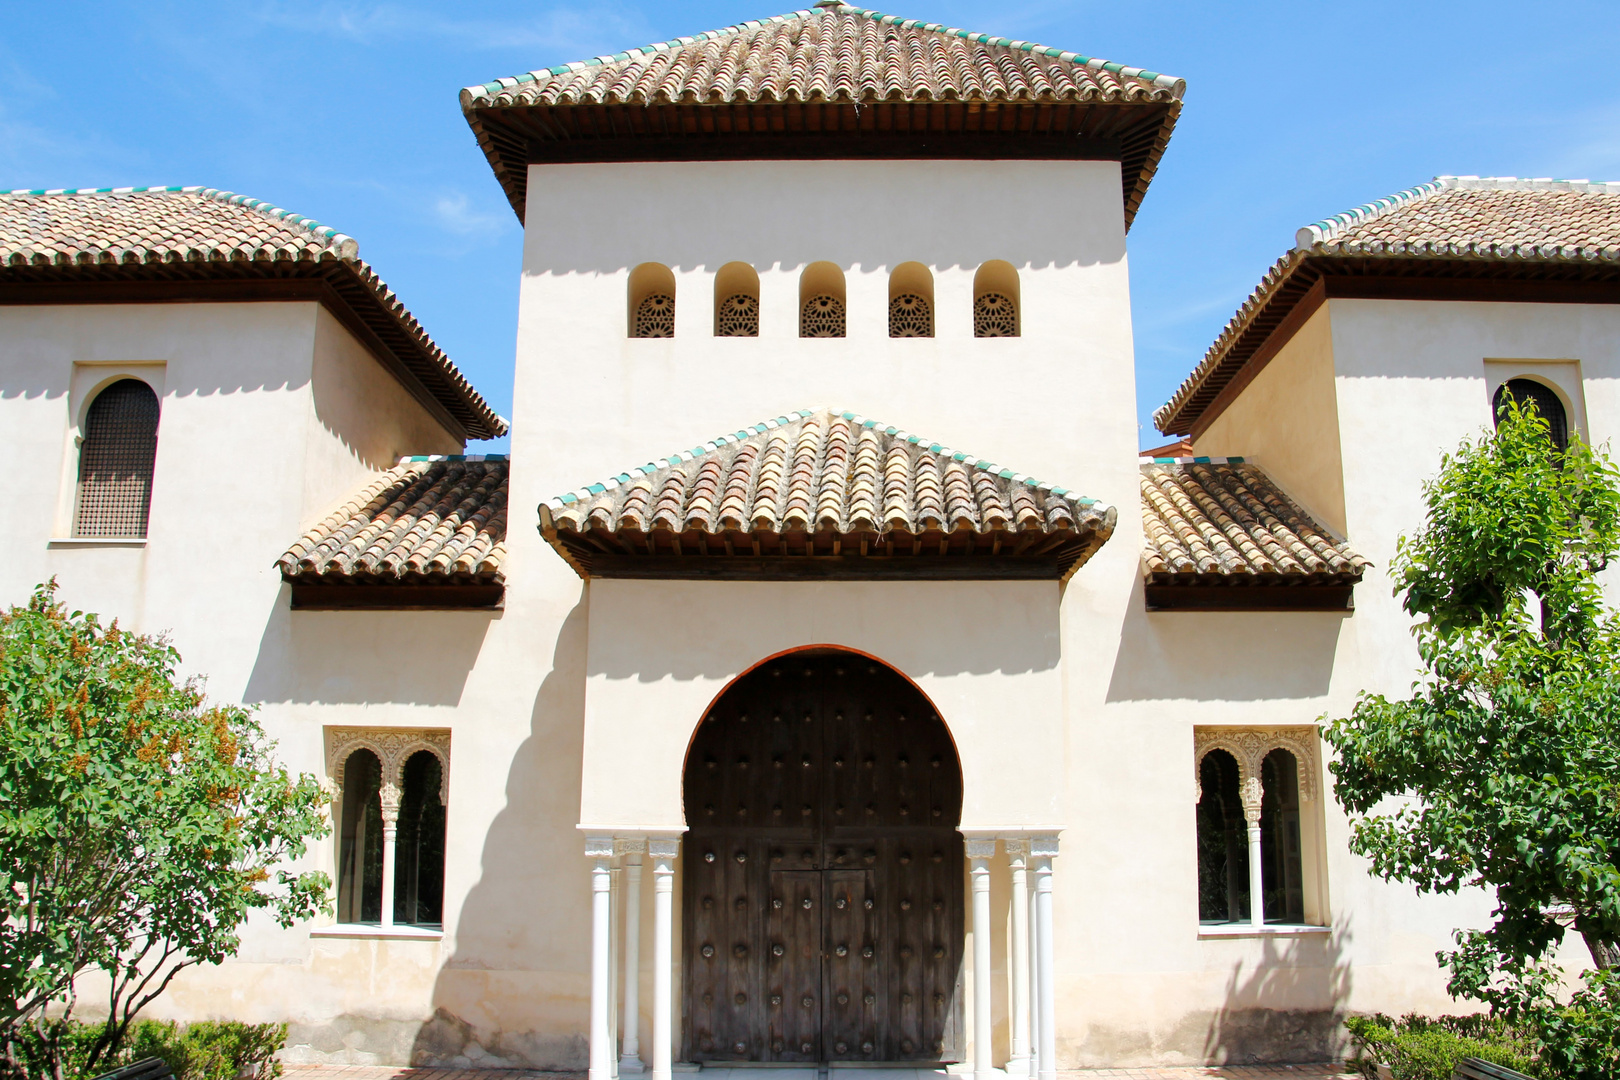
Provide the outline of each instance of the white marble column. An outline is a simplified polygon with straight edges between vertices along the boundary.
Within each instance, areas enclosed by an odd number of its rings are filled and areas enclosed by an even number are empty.
[[[1055,1027],[1055,986],[1052,893],[1052,862],[1058,852],[1058,838],[1054,835],[1034,837],[1031,841],[1031,853],[1035,877],[1037,943],[1036,954],[1039,1043],[1037,1057],[1037,1075],[1040,1080],[1056,1080]]]
[[[995,840],[968,839],[966,843],[966,853],[970,863],[973,946],[973,1069],[976,1080],[991,1080],[993,1073],[991,999],[992,979],[990,962],[991,952],[989,859],[995,855]]]
[[[589,1080],[611,1080],[614,1054],[609,1022],[611,1008],[610,995],[611,878],[610,865],[613,855],[612,837],[588,837],[586,841],[586,857],[592,860],[592,916],[591,985],[589,1041]]]
[[[1263,876],[1263,866],[1261,820],[1263,793],[1260,777],[1254,776],[1245,781],[1242,797],[1243,809],[1247,827],[1250,894],[1250,924],[1257,929],[1264,927]]]
[[[624,857],[625,888],[624,895],[624,941],[623,1040],[619,1068],[621,1074],[640,1074],[646,1069],[640,1057],[639,969],[640,898],[642,874],[642,858],[647,846],[645,839],[620,840],[619,849]]]
[[[1007,838],[1003,842],[1008,861],[1011,885],[1010,914],[1011,922],[1010,979],[1011,1027],[1010,1054],[1006,1069],[1008,1076],[1026,1076],[1030,1075],[1029,956],[1029,894],[1027,876],[1028,841],[1021,838]]]
[[[618,1049],[620,1042],[618,1015],[619,985],[619,953],[620,945],[619,928],[620,910],[622,903],[622,871],[618,865],[619,843],[615,841],[615,864],[610,867],[608,991],[607,995],[608,1011],[608,1045],[610,1049],[611,1073],[614,1080],[618,1077]]]
[[[1030,1077],[1037,1074],[1038,1049],[1041,1044],[1039,1012],[1038,974],[1039,934],[1036,891],[1031,887],[1028,891],[1027,907],[1030,947],[1026,958],[1027,976],[1027,998],[1030,1023],[1030,1058],[1028,1070]]]
[[[673,1019],[672,974],[674,962],[673,945],[673,862],[678,850],[679,840],[674,838],[649,839],[649,855],[653,863],[655,932],[653,964],[654,968],[653,1041],[652,1080],[671,1080],[672,1075],[674,1030]]]
[[[383,845],[381,894],[381,926],[388,927],[394,926],[395,881],[397,862],[397,824],[401,806],[401,789],[391,781],[382,785],[379,794]],[[363,858],[363,854],[357,852],[357,860]]]

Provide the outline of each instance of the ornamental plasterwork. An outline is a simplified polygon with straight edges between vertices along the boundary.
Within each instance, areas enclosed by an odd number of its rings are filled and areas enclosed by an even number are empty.
[[[913,293],[906,293],[894,297],[891,301],[889,312],[889,337],[933,337],[933,320],[930,302],[924,297]]]
[[[979,295],[974,304],[975,337],[993,337],[1018,336],[1016,307],[1010,298],[1001,293],[990,292]]]
[[[336,788],[335,799],[341,799],[344,767],[355,750],[366,749],[375,754],[381,763],[381,777],[385,804],[390,790],[396,803],[404,784],[403,770],[410,757],[421,750],[431,753],[439,760],[441,772],[439,799],[442,805],[446,803],[450,765],[450,730],[444,729],[326,727],[325,733],[327,771]]]
[[[1262,762],[1272,750],[1283,749],[1292,754],[1296,761],[1299,792],[1302,801],[1315,801],[1316,792],[1318,732],[1314,726],[1237,728],[1213,727],[1195,729],[1194,775],[1197,801],[1202,799],[1201,774],[1202,761],[1211,750],[1220,749],[1231,754],[1239,768],[1239,785],[1246,807],[1252,802],[1257,814],[1261,793]]]
[[[717,313],[716,336],[745,337],[757,337],[759,333],[759,301],[756,296],[746,293],[738,293],[727,298],[720,303]]]
[[[668,294],[654,293],[644,298],[637,307],[633,337],[642,338],[666,338],[674,336],[674,297]]]
[[[814,296],[806,301],[801,309],[800,336],[811,338],[845,337],[845,307],[842,301],[830,295]]]

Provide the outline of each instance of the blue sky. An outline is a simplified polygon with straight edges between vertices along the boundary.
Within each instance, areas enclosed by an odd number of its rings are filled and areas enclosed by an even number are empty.
[[[629,3],[169,3],[147,0],[137,4],[9,4],[0,38],[0,188],[202,184],[269,200],[355,235],[368,259],[496,407],[509,415],[522,232],[460,115],[456,93],[465,85],[786,11],[751,2]],[[1149,415],[1170,394],[1301,225],[1445,173],[1620,180],[1620,6],[1612,0],[1441,3],[1203,2],[1033,2],[992,5],[939,0],[910,0],[892,13],[1038,42],[1178,75],[1189,82],[1183,116],[1129,239],[1142,444],[1158,443]]]

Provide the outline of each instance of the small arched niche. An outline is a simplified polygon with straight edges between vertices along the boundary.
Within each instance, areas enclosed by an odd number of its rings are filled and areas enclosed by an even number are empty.
[[[760,278],[754,267],[744,262],[730,262],[721,267],[715,277],[714,296],[715,316],[714,335],[728,337],[755,337],[759,336]]]
[[[989,260],[981,265],[974,277],[974,337],[1015,337],[1021,334],[1021,304],[1019,274],[1012,264],[1003,260]]]
[[[810,338],[841,338],[846,336],[846,286],[843,270],[832,262],[822,261],[809,264],[801,274],[800,285],[800,336]]]
[[[631,270],[628,289],[628,335],[633,338],[668,338],[674,336],[675,278],[669,267],[656,263],[644,263]]]
[[[83,421],[73,534],[78,537],[143,537],[147,535],[160,413],[158,397],[146,382],[133,378],[121,378],[102,389],[90,403]]]
[[[889,337],[934,337],[934,285],[932,272],[921,263],[913,261],[899,264],[891,273],[889,283]]]

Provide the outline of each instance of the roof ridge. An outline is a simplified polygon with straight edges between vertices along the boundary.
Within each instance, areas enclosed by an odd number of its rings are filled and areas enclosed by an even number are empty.
[[[881,24],[945,34],[967,41],[1042,55],[1129,78],[1138,78],[1169,91],[1177,101],[1184,96],[1186,84],[1184,79],[1031,42],[1000,37],[892,15],[843,3],[818,4],[815,9],[803,9],[643,46],[585,60],[533,70],[514,77],[499,78],[492,82],[465,87],[461,92],[461,102],[464,109],[480,96],[496,94],[503,90],[586,69],[629,60],[637,56],[649,56],[696,43],[733,37],[743,32],[827,13],[850,13]]]
[[[159,186],[153,185],[103,188],[15,189],[0,191],[0,196],[39,196],[156,193],[175,193],[196,194],[213,201],[246,207],[282,222],[302,228],[329,244],[342,259],[358,259],[358,240],[316,220],[285,209],[268,202],[232,192],[198,185],[182,186]]]
[[[1001,478],[1074,501],[1082,507],[1092,506],[1096,501],[1071,490],[1040,481],[984,459],[973,459],[971,455],[931,441],[926,443],[922,437],[865,417],[853,411],[818,407],[790,411],[783,415],[765,420],[732,433],[725,433],[691,450],[681,451],[632,468],[606,480],[590,484],[547,500],[546,505],[553,509],[560,509],[575,502],[588,500],[629,483],[635,479],[654,475],[660,470],[712,453],[726,445],[739,444],[752,437],[824,413],[901,440],[930,452],[993,474]]]

